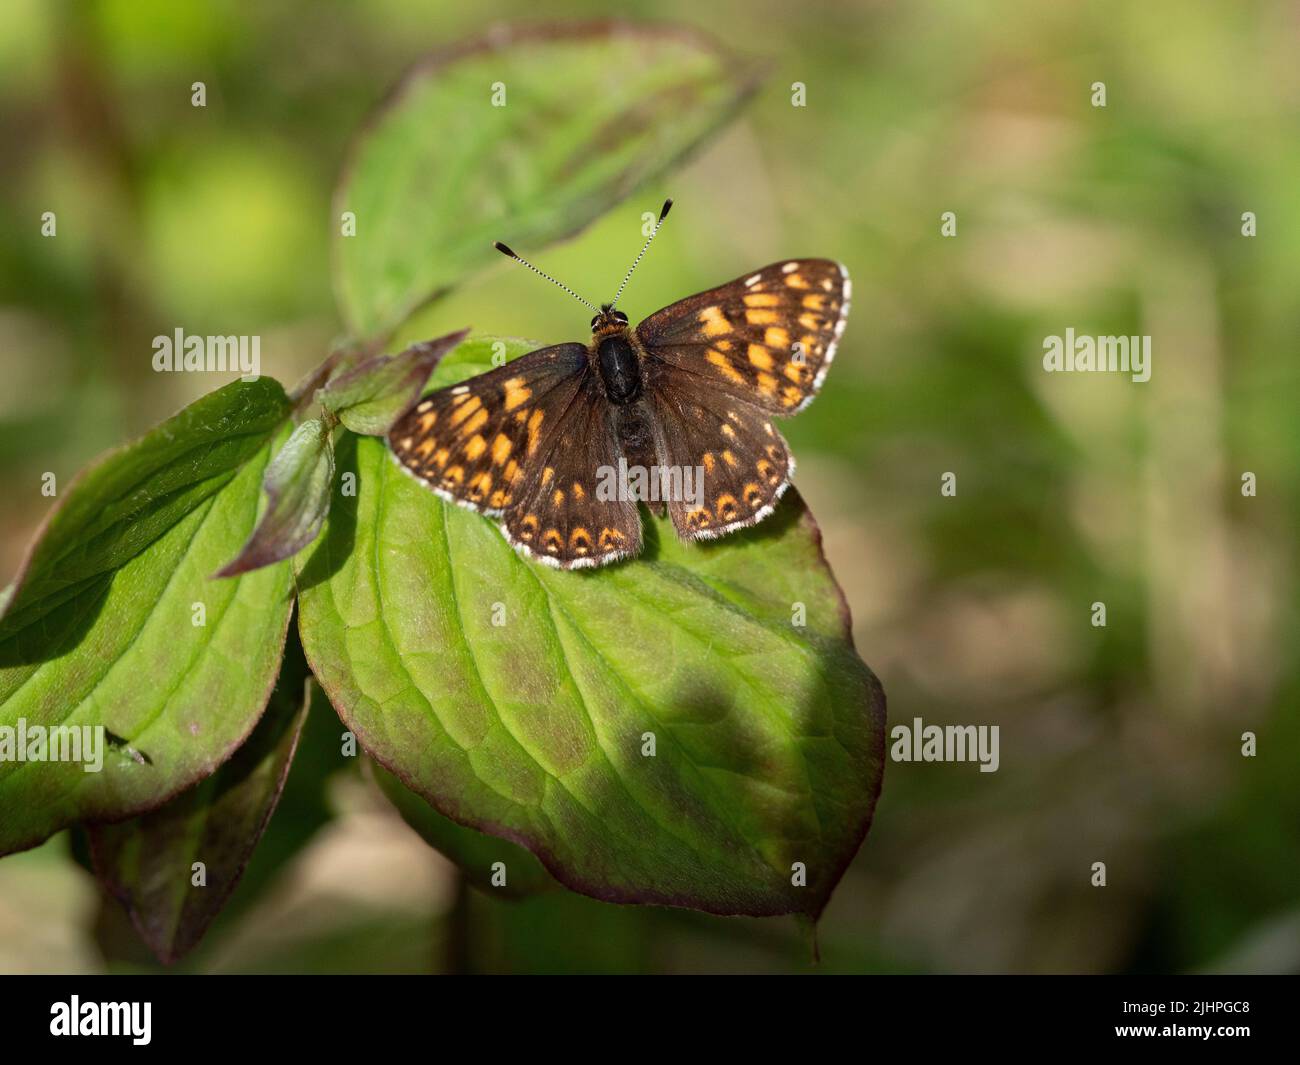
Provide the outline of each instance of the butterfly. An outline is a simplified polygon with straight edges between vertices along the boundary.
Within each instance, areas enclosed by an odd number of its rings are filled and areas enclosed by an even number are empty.
[[[678,536],[687,541],[716,538],[757,523],[772,513],[795,468],[794,458],[772,418],[797,414],[815,398],[835,354],[849,311],[851,287],[845,267],[826,259],[792,259],[775,263],[670,305],[635,325],[615,305],[673,204],[669,200],[611,303],[596,307],[498,242],[496,248],[595,310],[590,343],[564,343],[535,350],[503,366],[425,396],[391,427],[388,447],[405,470],[442,497],[499,519],[505,539],[527,556],[564,569],[597,566],[636,556],[643,546],[639,501],[669,514]]]

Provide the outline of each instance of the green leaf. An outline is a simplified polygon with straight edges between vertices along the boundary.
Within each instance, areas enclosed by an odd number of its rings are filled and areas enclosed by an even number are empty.
[[[277,673],[292,601],[289,566],[283,563],[230,581],[211,581],[209,576],[251,532],[257,515],[261,476],[271,454],[273,436],[288,414],[288,398],[273,380],[236,382],[205,397],[131,445],[109,455],[69,488],[30,552],[0,626],[0,753],[7,737],[17,750],[19,729],[30,743],[33,727],[84,726],[105,743],[101,772],[86,772],[81,762],[0,758],[0,854],[29,847],[72,822],[122,819],[154,808],[212,772],[241,744],[261,714]]]
[[[428,843],[460,868],[470,883],[491,894],[511,898],[521,898],[554,889],[557,884],[531,852],[510,841],[462,826],[439,813],[435,808],[377,763],[369,761],[368,766],[378,786],[393,804],[405,822]],[[498,871],[505,883],[493,883],[493,877]]]
[[[32,653],[39,655],[45,641],[35,622],[86,586],[97,584],[141,552],[226,485],[245,462],[261,450],[288,413],[289,403],[280,385],[269,378],[249,382],[237,381],[203,397],[135,442],[110,453],[80,475],[62,494],[63,498],[44,525],[10,589],[0,625],[0,664],[9,664],[24,652],[9,644],[25,632],[27,640],[35,640]]]
[[[310,683],[301,658],[283,668],[263,717],[247,741],[217,772],[155,811],[124,823],[91,828],[90,843],[96,874],[105,888],[123,904],[144,941],[160,961],[168,965],[194,947],[228,900],[277,805],[304,726],[310,702]],[[194,885],[194,863],[202,863],[206,883]]]
[[[336,216],[349,211],[356,215],[356,235],[335,237],[335,287],[346,322],[357,336],[386,335],[416,309],[496,258],[491,241],[504,237],[532,250],[579,231],[639,187],[666,171],[737,112],[757,84],[756,70],[702,36],[685,28],[608,22],[565,26],[505,27],[430,55],[410,72],[358,139],[335,197]]]
[[[469,330],[462,330],[433,340],[416,343],[396,356],[377,356],[330,380],[318,393],[319,402],[324,409],[337,416],[345,427],[359,434],[384,436],[391,426],[419,397],[432,372],[443,357],[465,339]]]
[[[368,752],[449,819],[524,844],[564,885],[603,899],[688,906],[721,914],[819,913],[866,832],[880,784],[884,753],[884,698],[878,683],[853,650],[843,599],[821,553],[819,532],[795,492],[760,526],[706,546],[680,544],[666,519],[646,517],[647,550],[640,560],[594,571],[565,572],[529,563],[509,548],[493,521],[443,502],[400,471],[380,440],[348,437],[339,443],[339,468],[358,473],[358,496],[335,498],[327,529],[300,572],[300,635],[313,672]],[[439,366],[434,382],[443,386],[487,368],[492,341],[485,337],[464,344]],[[793,885],[795,862],[806,867],[807,887]],[[652,732],[656,754],[641,753]],[[512,341],[514,356],[534,345]]]
[[[323,525],[329,509],[334,465],[330,428],[318,419],[308,419],[300,424],[267,466],[262,485],[267,501],[267,506],[256,527],[236,557],[216,573],[216,577],[230,577],[255,570],[289,558],[315,540]]]

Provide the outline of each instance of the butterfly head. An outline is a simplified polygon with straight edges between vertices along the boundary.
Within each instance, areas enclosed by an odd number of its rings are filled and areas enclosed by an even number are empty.
[[[591,319],[591,327],[594,339],[616,334],[626,330],[629,323],[628,317],[622,312],[612,309],[611,305],[606,304],[602,306],[598,314]]]

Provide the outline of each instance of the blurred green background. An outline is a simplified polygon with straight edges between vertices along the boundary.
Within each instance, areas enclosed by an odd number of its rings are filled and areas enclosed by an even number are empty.
[[[584,295],[610,294],[639,243],[640,214],[671,194],[678,206],[623,303],[632,318],[778,258],[820,255],[844,260],[854,277],[854,312],[822,398],[785,429],[799,460],[798,484],[818,518],[854,616],[856,644],[889,693],[890,721],[1001,725],[1001,768],[890,763],[873,829],[820,925],[821,971],[1300,971],[1300,669],[1295,536],[1300,508],[1300,128],[1300,7],[1274,2],[935,3],[628,3],[617,15],[688,21],[747,54],[771,56],[774,74],[742,119],[661,186],[643,190],[577,239],[534,257]],[[0,541],[6,580],[46,510],[41,473],[61,479],[220,382],[204,375],[152,373],[150,339],[163,332],[261,334],[263,372],[290,384],[322,359],[340,331],[329,278],[330,195],[346,146],[362,119],[418,54],[498,19],[535,16],[535,4],[372,0],[366,4],[8,0],[0,12],[0,466],[7,489]],[[287,796],[230,910],[183,968],[205,971],[807,971],[810,944],[796,922],[722,919],[552,895],[513,905],[474,892],[397,818],[356,764],[339,769],[336,721],[318,711]],[[0,972],[98,971],[150,965],[115,904],[103,902],[68,835],[0,863]],[[433,336],[461,326],[553,342],[586,337],[587,312],[505,262],[422,314],[402,336]],[[1152,380],[1043,373],[1042,338],[1065,331],[1154,337]],[[567,3],[565,16],[610,14],[598,4]],[[57,211],[58,239],[40,235],[45,210]],[[1108,886],[1090,886],[1092,862],[1107,862]],[[943,211],[957,212],[957,237],[939,235]],[[195,80],[207,82],[207,108],[190,106]],[[1242,212],[1256,212],[1258,237],[1241,236]],[[1090,625],[1092,602],[1107,603],[1107,627]],[[1258,476],[1258,497],[1240,495],[1243,471]],[[955,499],[938,491],[945,471],[958,474]],[[807,84],[807,107],[790,106],[794,81]],[[1258,734],[1258,756],[1241,756],[1245,730]],[[1090,106],[1095,81],[1106,82],[1107,107]]]

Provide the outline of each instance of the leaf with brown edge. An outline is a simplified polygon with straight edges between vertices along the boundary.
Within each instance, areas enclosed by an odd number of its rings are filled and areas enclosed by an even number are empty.
[[[355,235],[335,235],[334,275],[339,304],[351,331],[359,337],[385,336],[425,303],[497,259],[491,242],[504,237],[533,250],[578,232],[645,183],[665,172],[737,114],[758,84],[758,69],[690,27],[611,21],[495,27],[484,35],[447,46],[418,62],[361,132],[335,195],[335,216],[355,215]]]
[[[557,884],[531,852],[516,843],[463,826],[442,815],[422,797],[409,789],[395,776],[377,763],[367,760],[367,768],[379,788],[393,805],[407,825],[432,847],[458,866],[468,881],[486,893],[516,899],[556,889]]]
[[[400,470],[380,440],[348,436],[339,444],[339,469],[357,473],[358,495],[335,498],[326,530],[310,554],[299,557],[300,633],[314,673],[366,751],[449,820],[527,846],[562,885],[608,901],[677,905],[723,914],[819,914],[867,831],[884,771],[884,692],[853,648],[843,599],[821,553],[819,532],[796,492],[789,492],[774,515],[754,528],[706,545],[681,543],[667,520],[644,515],[647,545],[642,558],[594,571],[561,571],[526,561],[507,544],[492,520],[445,503]],[[442,361],[432,384],[449,385],[490,365],[493,338],[474,338]],[[509,340],[508,357],[536,346]]]
[[[224,582],[209,578],[257,523],[262,475],[277,440],[287,435],[288,399],[280,385],[264,377],[257,382],[235,382],[202,398],[133,443],[108,455],[67,488],[33,546],[0,625],[0,744],[24,734],[59,735],[72,758],[0,757],[0,854],[33,846],[68,824],[122,819],[156,808],[212,772],[244,741],[260,717],[279,670],[292,603],[289,566],[283,562]]]
[[[261,721],[241,748],[217,772],[153,812],[122,823],[92,827],[89,831],[92,860],[99,881],[126,909],[142,938],[160,961],[169,965],[194,947],[227,902],[277,805],[310,707],[310,682],[300,654],[288,655]],[[202,862],[206,883],[195,886],[193,864]]]
[[[394,421],[415,403],[441,358],[465,339],[469,331],[465,329],[435,339],[414,344],[395,356],[376,356],[333,378],[318,391],[317,397],[323,409],[337,416],[345,427],[358,434],[380,436],[386,435]]]

